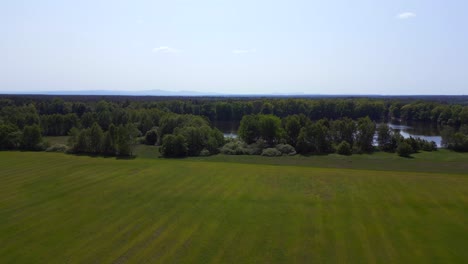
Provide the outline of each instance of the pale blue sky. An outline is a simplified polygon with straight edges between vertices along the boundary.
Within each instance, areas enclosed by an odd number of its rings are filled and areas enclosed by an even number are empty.
[[[375,0],[281,1],[168,0],[164,1],[109,0],[51,1],[0,0],[0,91],[109,90],[148,90],[152,89],[231,93],[379,94],[468,94],[468,1],[460,0],[397,0],[379,1]]]

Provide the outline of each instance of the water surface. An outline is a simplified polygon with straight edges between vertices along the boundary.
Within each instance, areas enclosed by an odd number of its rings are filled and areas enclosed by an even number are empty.
[[[429,123],[417,122],[410,122],[404,123],[392,122],[388,123],[389,127],[395,131],[399,131],[401,135],[405,138],[413,137],[435,142],[440,149],[442,140],[440,133],[440,130],[438,126]],[[239,126],[239,121],[217,121],[213,123],[214,127],[218,128],[222,132],[226,138],[237,138],[237,133]]]

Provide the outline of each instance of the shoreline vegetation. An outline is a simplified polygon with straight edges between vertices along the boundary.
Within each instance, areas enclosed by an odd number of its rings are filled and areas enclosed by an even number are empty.
[[[136,144],[159,145],[164,157],[205,156],[218,154],[275,156],[300,154],[305,155],[319,155],[335,153],[347,155],[375,152],[374,142],[378,142],[378,150],[397,154],[406,158],[420,151],[437,151],[437,146],[435,142],[417,138],[404,138],[384,122],[395,119],[431,123],[442,127],[442,146],[460,152],[468,151],[468,106],[456,103],[427,101],[410,102],[404,99],[361,98],[328,98],[324,99],[304,98],[173,98],[133,101],[117,97],[108,97],[104,101],[79,96],[63,98],[38,96],[9,96],[0,99],[0,150],[35,150],[62,151],[78,154],[121,156],[132,156]],[[211,125],[217,121],[236,121],[240,123],[237,139],[225,139],[220,131]],[[68,144],[49,145],[42,140],[42,136],[63,136],[69,135]]]

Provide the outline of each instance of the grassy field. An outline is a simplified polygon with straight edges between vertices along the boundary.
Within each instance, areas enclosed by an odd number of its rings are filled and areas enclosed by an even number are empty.
[[[424,172],[455,173],[468,173],[468,153],[461,153],[450,151],[446,149],[441,149],[434,152],[421,152],[413,155],[409,158],[400,157],[394,153],[377,152],[370,154],[356,154],[349,156],[334,154],[318,156],[317,155],[307,156],[295,155],[297,156],[266,157],[255,155],[251,156],[247,155],[222,155],[222,154],[206,157],[190,157],[183,160],[210,162],[214,162],[254,164],[302,166],[328,168],[362,169],[367,170],[396,171]],[[152,146],[138,145],[135,150],[135,154],[138,159],[157,159],[160,155],[157,147]]]
[[[0,152],[0,263],[288,263],[468,263],[468,172],[459,173],[455,170],[450,173],[396,171],[353,169],[319,168],[289,161],[287,166],[275,166],[267,164],[248,164],[231,161],[225,162],[226,157],[220,156],[205,158],[175,160],[139,158],[131,160],[68,155],[54,153]],[[441,158],[433,158],[435,162],[453,162],[462,164],[463,157],[454,157],[445,161]],[[149,156],[155,150],[146,148],[137,150]],[[432,159],[417,156],[413,161]],[[389,162],[398,165],[399,158]],[[258,163],[275,161],[259,159]],[[353,159],[366,159],[360,155]]]

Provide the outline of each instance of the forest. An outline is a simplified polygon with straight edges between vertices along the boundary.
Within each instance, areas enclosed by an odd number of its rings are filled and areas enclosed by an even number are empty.
[[[426,122],[442,127],[443,147],[457,151],[468,151],[468,106],[462,102],[446,102],[439,100],[396,98],[225,98],[189,97],[185,98],[157,97],[147,97],[132,99],[127,97],[45,96],[0,96],[0,149],[42,150],[115,156],[131,156],[136,144],[160,145],[161,154],[166,157],[202,156],[216,153],[273,156],[301,154],[306,155],[319,155],[333,153],[348,155],[355,153],[370,153],[377,150],[397,153],[404,157],[421,150],[428,151],[437,150],[434,142],[412,138],[404,138],[384,124],[389,120]],[[226,139],[220,131],[212,126],[215,121],[240,122],[237,139]],[[45,136],[68,136],[68,145],[50,145],[41,138]]]

